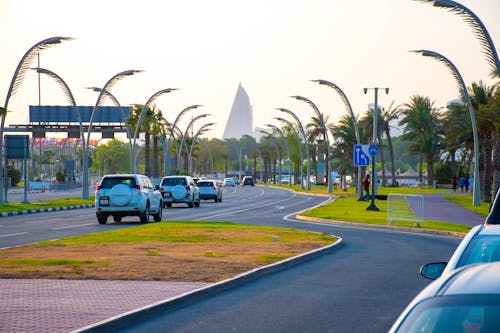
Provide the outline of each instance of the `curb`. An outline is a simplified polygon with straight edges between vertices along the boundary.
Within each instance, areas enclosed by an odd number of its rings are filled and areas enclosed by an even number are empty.
[[[297,220],[304,221],[322,223],[334,225],[362,228],[384,230],[405,232],[432,235],[446,236],[450,236],[462,238],[467,234],[465,233],[439,230],[421,229],[406,227],[387,225],[380,225],[363,223],[355,222],[349,222],[336,220],[332,220],[321,218],[310,217],[301,215],[296,215],[295,217]]]
[[[260,278],[289,268],[311,260],[323,255],[330,253],[343,246],[343,240],[339,237],[335,243],[326,246],[312,251],[246,272],[229,279],[171,298],[134,310],[119,315],[91,325],[72,331],[70,333],[85,332],[108,332],[118,330],[134,324],[148,319],[163,312],[170,311],[180,307],[186,306],[202,299],[216,295],[230,289],[235,288]]]
[[[62,207],[58,207],[39,209],[35,209],[18,211],[8,212],[4,212],[0,214],[0,217],[5,217],[23,215],[34,214],[39,213],[50,212],[61,211],[77,209],[86,208],[91,208],[96,206],[93,204],[85,204],[83,205],[68,206]]]

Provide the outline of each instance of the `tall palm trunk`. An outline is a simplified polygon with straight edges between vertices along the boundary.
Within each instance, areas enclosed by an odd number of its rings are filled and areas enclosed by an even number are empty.
[[[396,179],[396,175],[394,155],[394,150],[392,142],[392,139],[390,135],[390,129],[388,125],[385,130],[386,135],[387,137],[389,152],[391,163],[392,185],[395,186],[397,182]]]
[[[150,135],[149,131],[145,133],[145,149],[144,147],[145,153],[145,173],[148,177],[149,176],[151,175],[151,171],[150,152]]]
[[[493,156],[493,195],[496,195],[496,192],[500,186],[500,136],[498,132],[496,132],[495,135],[495,140]]]
[[[432,185],[435,178],[434,169],[434,159],[432,154],[431,153],[426,155],[427,167],[427,175],[428,185]]]
[[[481,186],[482,200],[486,202],[491,202],[491,198],[492,196],[491,192],[492,180],[492,153],[493,145],[492,136],[495,134],[493,133],[489,136],[484,136],[482,143],[482,150],[481,155],[483,155],[483,161],[484,165],[480,179],[481,179],[480,186]]]
[[[158,140],[158,136],[154,136],[153,139],[153,155],[152,172],[152,176],[155,177],[159,177],[159,158]]]
[[[382,169],[382,185],[385,186],[386,184],[385,166],[385,158],[383,153],[383,149],[379,149],[381,165]],[[382,143],[382,139],[380,133],[378,136],[378,141],[381,146]]]

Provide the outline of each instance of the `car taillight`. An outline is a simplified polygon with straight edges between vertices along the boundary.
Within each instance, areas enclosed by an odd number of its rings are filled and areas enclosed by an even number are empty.
[[[140,185],[136,185],[136,189],[139,190],[141,189],[141,186]]]
[[[98,191],[102,188],[101,187],[99,184],[96,188],[96,191]]]
[[[216,190],[216,187],[214,186],[211,188],[214,190]]]
[[[162,187],[160,187],[160,191],[163,192],[164,192],[164,188]]]
[[[191,190],[189,184],[187,187],[186,185],[186,190],[189,192]]]

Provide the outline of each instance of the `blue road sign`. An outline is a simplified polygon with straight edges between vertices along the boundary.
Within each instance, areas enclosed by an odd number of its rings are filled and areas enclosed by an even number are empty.
[[[374,156],[377,155],[378,151],[378,147],[375,145],[370,145],[369,149],[368,150],[370,155]]]
[[[369,149],[369,145],[354,145],[354,166],[369,166],[370,164],[370,156],[368,150]]]

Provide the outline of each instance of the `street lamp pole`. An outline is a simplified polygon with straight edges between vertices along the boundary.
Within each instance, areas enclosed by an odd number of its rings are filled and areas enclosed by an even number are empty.
[[[289,110],[284,108],[278,108],[277,110],[288,114],[292,116],[297,123],[298,125],[305,142],[306,149],[307,169],[306,177],[307,177],[306,183],[307,185],[307,190],[311,191],[310,176],[310,160],[309,151],[308,138],[306,134],[305,130],[302,124],[296,114]]]
[[[281,153],[279,147],[278,141],[277,140],[272,134],[265,130],[260,130],[260,132],[268,136],[273,139],[273,142],[278,155],[279,164],[278,181],[278,185],[280,186],[282,185],[281,180]]]
[[[365,95],[369,89],[374,89],[374,102],[375,102],[373,114],[373,131],[372,146],[377,148],[377,142],[378,132],[377,125],[378,119],[377,121],[378,109],[378,89],[384,89],[387,95],[389,92],[389,88],[380,88],[376,87],[374,88],[364,88]],[[372,183],[371,204],[365,210],[379,211],[380,210],[375,204],[375,191],[377,179],[376,178],[377,174],[376,173],[376,165],[375,161],[376,153],[372,155]]]
[[[282,137],[285,143],[285,144],[287,151],[289,161],[288,162],[288,184],[290,188],[292,186],[291,181],[291,161],[290,148],[287,140],[286,137],[283,132],[280,128],[274,125],[270,124],[266,124],[266,126],[272,129],[277,131]]]
[[[331,175],[331,158],[330,143],[328,135],[328,130],[325,121],[323,113],[321,113],[316,105],[312,101],[305,97],[301,96],[291,96],[291,97],[301,101],[303,101],[310,105],[313,109],[320,122],[323,131],[323,135],[327,145],[327,170],[328,168],[327,177],[328,193],[332,193],[333,189],[333,181]]]
[[[346,108],[350,114],[352,123],[353,123],[355,132],[356,142],[358,145],[362,144],[356,117],[354,113],[350,103],[347,97],[341,88],[337,85],[331,82],[324,80],[312,80],[312,82],[316,82],[321,85],[325,85],[335,90],[341,98]],[[358,166],[357,179],[357,185],[356,189],[358,198],[361,198],[362,194],[361,182],[362,178],[362,167]]]
[[[427,50],[418,50],[410,52],[420,53],[421,55],[433,58],[444,64],[448,68],[455,80],[459,88],[460,93],[467,104],[472,126],[474,146],[474,173],[473,196],[473,206],[480,206],[481,196],[480,190],[479,167],[479,143],[477,127],[473,107],[471,101],[471,99],[464,81],[460,73],[454,64],[446,57],[438,53]]]

